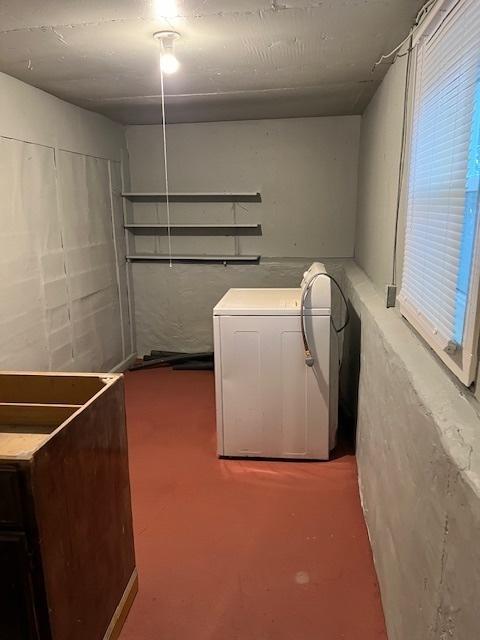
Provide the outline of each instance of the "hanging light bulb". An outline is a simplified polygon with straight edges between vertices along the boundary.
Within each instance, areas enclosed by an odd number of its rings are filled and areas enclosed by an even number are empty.
[[[173,53],[161,53],[160,58],[160,65],[163,73],[168,74],[172,74],[179,70],[180,64],[178,60]]]
[[[174,53],[174,43],[180,36],[177,32],[171,31],[162,31],[154,34],[154,38],[160,41],[160,66],[163,73],[168,74],[172,74],[179,70],[180,64]]]

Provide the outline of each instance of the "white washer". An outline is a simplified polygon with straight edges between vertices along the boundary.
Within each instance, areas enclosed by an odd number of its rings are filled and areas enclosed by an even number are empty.
[[[228,457],[257,457],[326,460],[336,441],[338,396],[338,348],[337,337],[331,323],[331,280],[327,277],[313,277],[326,271],[321,263],[314,263],[305,274],[300,288],[276,289],[230,289],[214,308],[214,334],[218,455]],[[313,368],[306,365],[300,314],[302,291],[307,286],[304,307],[305,328],[314,362]]]

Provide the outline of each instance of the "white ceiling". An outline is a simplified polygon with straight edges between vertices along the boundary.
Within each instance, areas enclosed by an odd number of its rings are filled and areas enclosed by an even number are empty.
[[[183,35],[175,48],[182,66],[180,71],[166,80],[169,122],[186,122],[275,117],[361,114],[386,71],[386,64],[371,73],[372,64],[406,35],[414,17],[425,0],[23,0],[0,0],[0,70],[76,104],[101,113],[123,123],[157,123],[161,121],[160,98],[159,49],[151,34],[158,30],[174,28]],[[177,17],[162,18],[167,13]]]

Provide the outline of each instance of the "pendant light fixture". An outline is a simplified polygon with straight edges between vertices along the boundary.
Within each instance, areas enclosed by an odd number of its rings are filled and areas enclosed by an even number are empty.
[[[178,71],[180,64],[174,53],[174,42],[181,36],[178,32],[169,30],[167,31],[161,31],[154,33],[153,37],[160,42],[160,65],[162,72],[169,75]]]

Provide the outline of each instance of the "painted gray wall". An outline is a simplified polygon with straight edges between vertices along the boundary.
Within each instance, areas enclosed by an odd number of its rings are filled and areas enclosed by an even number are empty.
[[[134,276],[136,307],[137,348],[139,353],[147,353],[154,347],[168,350],[205,351],[213,349],[212,324],[212,309],[230,287],[296,287],[300,284],[303,272],[310,266],[312,259],[269,259],[254,267],[247,265],[235,265],[224,267],[220,265],[178,264],[171,269],[166,265],[135,264]],[[326,260],[327,267],[333,274],[338,275],[338,261]]]
[[[351,257],[354,249],[360,117],[315,118],[170,125],[167,130],[170,183],[171,191],[261,191],[262,204],[206,204],[172,205],[171,222],[257,222],[262,224],[263,236],[234,239],[222,237],[173,237],[173,253],[232,254],[237,249],[242,254],[262,254],[262,265],[224,266],[219,265],[174,265],[171,270],[166,264],[132,264],[136,314],[138,349],[141,354],[155,347],[170,349],[203,349],[212,347],[211,311],[214,305],[231,286],[298,286],[304,269],[313,259]],[[155,126],[133,126],[127,128],[127,141],[130,159],[131,186],[133,191],[156,191],[164,189],[161,127]],[[139,222],[166,222],[165,205],[135,205],[132,215]],[[135,237],[131,248],[139,253],[168,251],[166,239]]]
[[[480,551],[475,540],[480,524],[480,421],[475,407],[460,394],[456,384],[445,374],[433,354],[410,329],[394,309],[386,309],[382,297],[364,272],[353,263],[346,265],[344,281],[348,297],[354,311],[354,321],[347,337],[343,373],[353,370],[360,350],[360,376],[358,394],[357,455],[361,496],[379,580],[389,640],[439,640],[443,638],[470,640],[478,636],[478,603],[480,596]]]
[[[68,104],[6,75],[0,73],[0,186],[2,191],[0,238],[2,244],[0,292],[0,369],[64,370],[107,370],[115,368],[133,352],[128,314],[121,192],[122,188],[122,165],[126,150],[123,128],[106,119]]]
[[[480,555],[474,543],[474,534],[480,524],[480,430],[479,407],[476,398],[453,377],[395,309],[385,309],[383,288],[391,280],[395,219],[405,80],[405,61],[403,57],[392,67],[363,116],[360,149],[359,194],[355,259],[368,275],[354,266],[347,267],[345,279],[353,312],[353,324],[347,337],[343,370],[343,394],[355,414],[358,397],[357,450],[361,494],[377,570],[390,640],[436,640],[449,637],[468,640],[478,635],[477,603],[480,596]],[[405,203],[402,199],[400,212],[397,269],[400,282],[405,228]]]
[[[359,183],[355,256],[358,263],[365,271],[377,287],[382,290],[392,280],[392,263],[395,229],[395,221],[401,142],[405,82],[406,58],[401,58],[393,65],[364,113],[362,120],[359,160]],[[401,260],[403,245],[400,232],[399,260]],[[404,207],[401,208],[401,225],[403,228]]]

